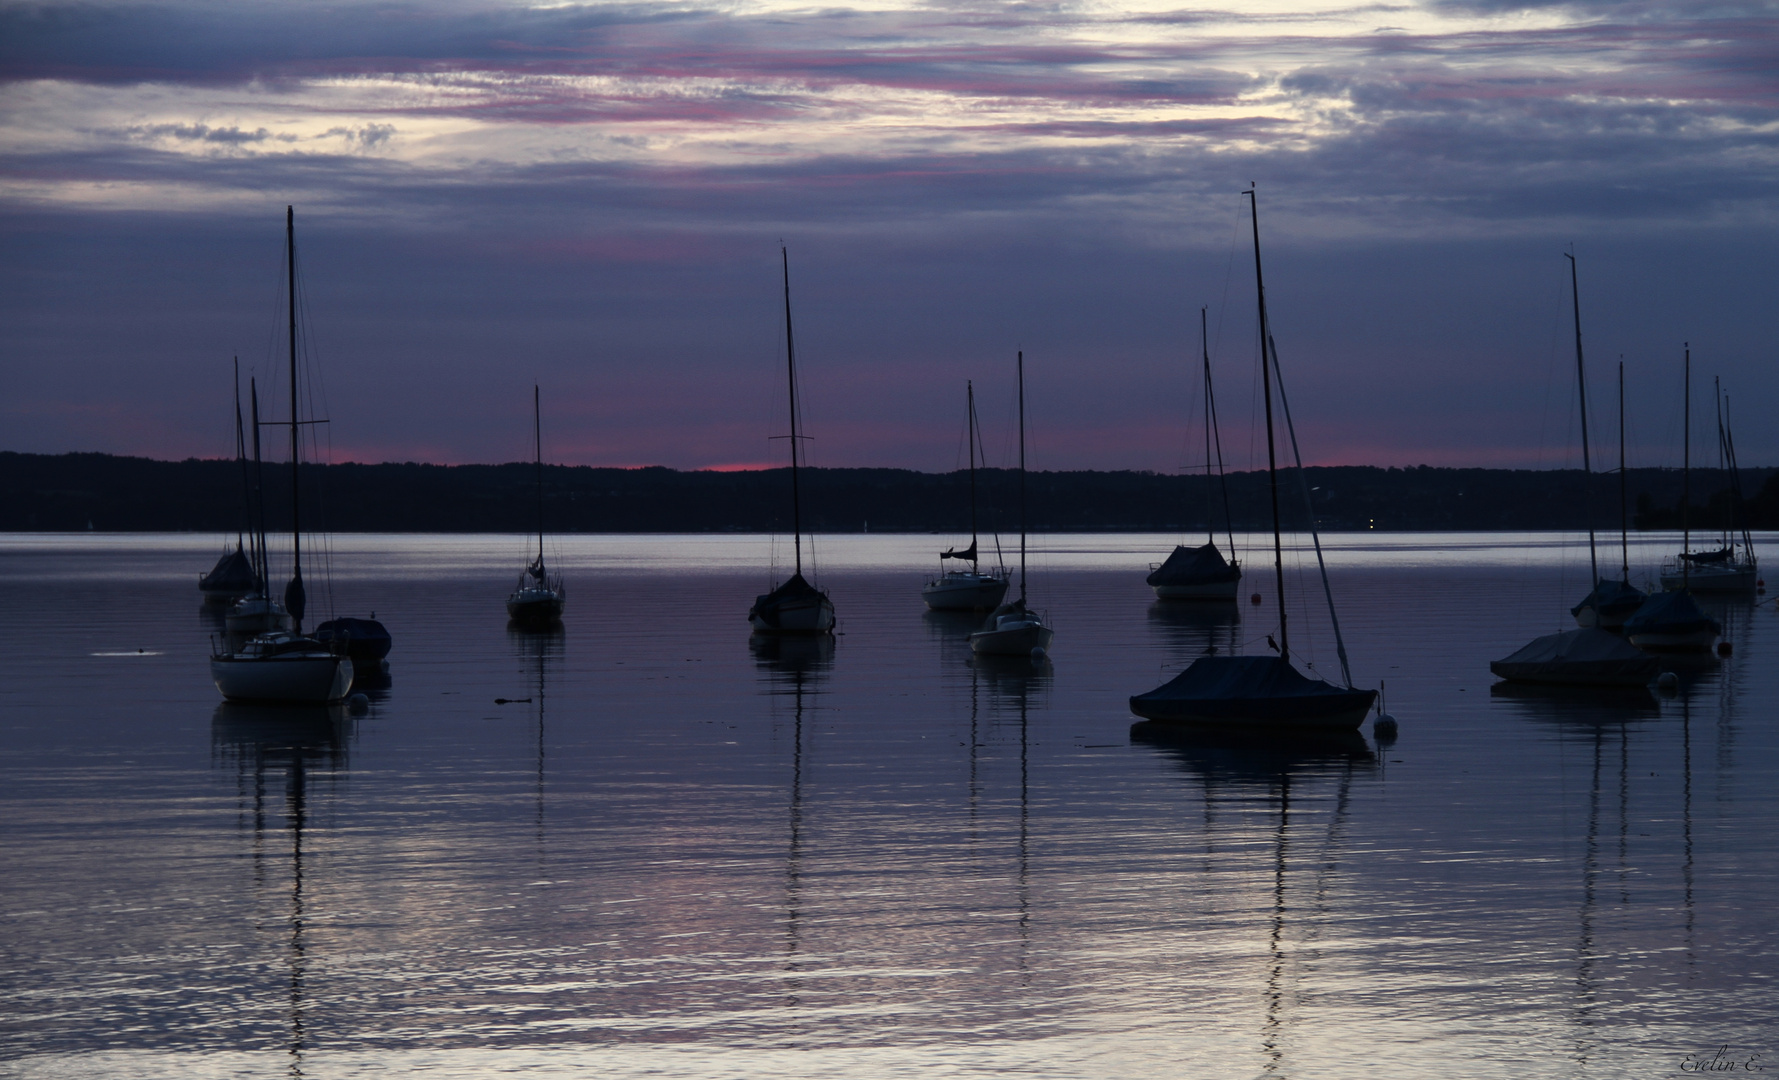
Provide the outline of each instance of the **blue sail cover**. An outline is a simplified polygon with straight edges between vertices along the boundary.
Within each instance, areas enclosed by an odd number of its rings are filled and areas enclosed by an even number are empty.
[[[250,561],[241,549],[237,549],[223,556],[211,571],[200,579],[199,588],[205,591],[230,592],[251,592],[258,588],[258,580]]]
[[[1512,654],[1489,665],[1492,673],[1508,681],[1549,685],[1646,685],[1660,674],[1660,660],[1632,645],[1620,636],[1601,629],[1588,628],[1538,637]]]
[[[364,659],[380,660],[387,656],[393,642],[386,628],[378,620],[347,617],[329,620],[319,625],[313,635],[315,639],[327,644],[339,641],[347,655],[355,660]]]
[[[1344,688],[1304,676],[1280,656],[1210,656],[1197,659],[1187,670],[1163,686],[1130,699],[1130,711],[1147,719],[1210,724],[1239,724],[1268,727],[1298,726],[1353,729],[1359,727],[1375,700],[1377,691]]]
[[[1224,559],[1213,542],[1196,548],[1177,546],[1163,564],[1147,576],[1146,583],[1151,586],[1182,586],[1201,585],[1240,580],[1239,568]]]
[[[1648,599],[1648,595],[1627,582],[1601,579],[1592,592],[1570,611],[1573,616],[1579,616],[1583,610],[1592,607],[1601,615],[1611,619],[1621,620],[1628,617]]]
[[[1721,630],[1719,624],[1704,613],[1689,593],[1683,590],[1659,593],[1649,598],[1623,626],[1628,636],[1652,633],[1682,635],[1709,629],[1715,633]]]

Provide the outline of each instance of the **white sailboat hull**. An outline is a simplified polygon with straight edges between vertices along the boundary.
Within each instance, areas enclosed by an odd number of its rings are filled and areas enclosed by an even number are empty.
[[[354,673],[352,661],[344,656],[305,653],[279,656],[220,656],[211,658],[211,672],[217,688],[227,700],[321,704],[337,701],[345,697]]]
[[[1674,591],[1684,588],[1695,593],[1751,593],[1756,589],[1757,571],[1755,565],[1693,567],[1683,575],[1678,569],[1662,569],[1660,580],[1664,591]]]
[[[1008,579],[989,575],[952,573],[926,584],[922,590],[922,598],[929,609],[947,611],[992,610],[1000,605],[1008,588]]]

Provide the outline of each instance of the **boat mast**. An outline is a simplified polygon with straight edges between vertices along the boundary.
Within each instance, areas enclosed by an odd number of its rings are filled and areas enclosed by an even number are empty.
[[[1580,402],[1581,434],[1584,463],[1584,485],[1591,485],[1591,462],[1588,429],[1588,412],[1579,311],[1578,283],[1575,256],[1571,253],[1563,253],[1571,264],[1572,294],[1576,359]],[[1593,585],[1597,587],[1599,580],[1595,532],[1592,515],[1588,513],[1589,521],[1590,565]],[[1584,512],[1591,503],[1584,486]]]
[[[258,585],[261,596],[269,600],[269,550],[266,536],[263,470],[260,434],[261,422],[259,416],[256,377],[250,377],[250,399],[253,428],[254,494],[253,500],[256,518],[256,551],[258,559]]]
[[[243,518],[237,532],[237,551],[244,549],[244,533],[250,525],[251,509],[250,481],[245,453],[245,440],[243,419],[239,391],[239,365],[238,356],[233,360],[234,376],[234,405],[237,460],[241,467],[243,486]]]
[[[799,576],[801,570],[800,547],[800,496],[798,470],[798,405],[788,272],[788,251],[781,246],[781,258],[783,266],[783,280],[790,415],[790,436],[791,474],[793,494],[793,524],[795,571]]]
[[[1727,458],[1724,432],[1721,384],[1719,375],[1713,377],[1714,396],[1714,404],[1716,412],[1716,425],[1720,472],[1727,472]],[[1729,522],[1725,518],[1721,530],[1721,547],[1728,548],[1732,546]]]
[[[1208,543],[1214,544],[1214,518],[1211,512],[1213,482],[1212,478],[1211,391],[1211,380],[1208,350],[1208,325],[1207,308],[1201,305],[1201,347],[1203,379],[1205,396],[1205,437],[1206,459],[1205,463],[1207,486],[1206,490],[1207,538]]]
[[[1282,546],[1270,374],[1268,368],[1268,344],[1271,336],[1265,301],[1258,230],[1256,190],[1252,187],[1243,193],[1250,198],[1256,274],[1258,312],[1261,336],[1263,397],[1265,405],[1269,478],[1275,554],[1275,572],[1280,622],[1279,649],[1281,659],[1289,660],[1289,648],[1282,562]]]
[[[1221,451],[1220,433],[1215,408],[1213,383],[1211,378],[1207,342],[1204,355],[1205,385],[1207,408],[1207,422],[1211,438],[1214,442],[1219,486],[1225,511],[1226,537],[1229,543],[1229,561],[1232,566],[1237,564],[1233,534],[1233,517],[1230,509],[1227,483]],[[1201,309],[1201,334],[1203,329],[1203,309]]]
[[[1019,496],[1021,531],[1020,564],[1020,602],[1023,607],[1027,594],[1027,533],[1026,472],[1025,438],[1024,433],[1025,402],[1023,384],[1023,350],[1016,353],[1016,366],[1018,401],[1019,447]]]
[[[1683,491],[1681,503],[1681,520],[1683,535],[1683,544],[1681,556],[1682,587],[1684,592],[1690,588],[1689,573],[1690,561],[1687,557],[1690,550],[1689,508],[1690,496],[1690,343],[1683,343],[1684,350],[1683,369]]]
[[[290,376],[290,404],[293,564],[293,577],[286,590],[286,608],[293,620],[293,629],[299,633],[306,604],[301,572],[300,548],[299,441],[297,363],[296,266],[294,243],[294,208],[287,205],[287,238],[288,324]]]
[[[534,447],[536,466],[536,491],[539,552],[537,559],[538,580],[540,587],[544,582],[544,545],[541,446],[541,412],[539,387],[534,382]]]
[[[1621,357],[1618,367],[1618,426],[1620,458],[1619,473],[1620,477],[1621,515],[1621,570],[1622,580],[1625,584],[1629,584],[1628,553],[1628,501],[1626,471],[1624,393],[1624,365]]]
[[[975,433],[976,417],[973,395],[973,383],[967,379],[967,434],[969,462],[970,500],[972,533],[972,543],[970,547],[973,572],[979,573],[977,504],[976,485]]]

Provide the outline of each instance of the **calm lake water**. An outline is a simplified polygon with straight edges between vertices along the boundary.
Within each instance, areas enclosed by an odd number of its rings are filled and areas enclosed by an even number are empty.
[[[1486,663],[1559,628],[1587,587],[1586,544],[1558,535],[1331,536],[1328,551],[1356,682],[1385,688],[1401,734],[1268,752],[1214,741],[1134,739],[1125,699],[1170,677],[1211,644],[1259,652],[1277,624],[1271,606],[1208,610],[1154,603],[1141,578],[1177,536],[1047,536],[1035,542],[1030,594],[1058,631],[1049,664],[974,662],[963,638],[973,623],[924,613],[917,590],[950,537],[820,537],[817,564],[841,616],[834,643],[749,641],[744,612],[788,546],[765,536],[571,537],[551,544],[570,591],[565,630],[545,637],[508,630],[501,604],[526,556],[524,537],[334,536],[329,554],[334,611],[381,618],[394,636],[390,678],[365,713],[219,706],[195,581],[220,551],[214,536],[0,535],[0,856],[0,1073],[26,1077],[438,1076],[885,1077],[1650,1077],[1686,1075],[1714,1054],[1779,1070],[1779,663],[1775,605],[1715,605],[1735,655],[1688,668],[1674,696],[1502,694]],[[1320,671],[1338,671],[1322,600],[1292,580],[1292,646]],[[1640,537],[1630,561],[1646,577],[1676,541]],[[1271,594],[1269,554],[1255,549],[1245,590]],[[328,613],[319,565],[310,571],[312,609]]]

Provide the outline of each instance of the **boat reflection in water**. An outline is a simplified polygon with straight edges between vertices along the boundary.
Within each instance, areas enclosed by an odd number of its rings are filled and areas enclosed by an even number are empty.
[[[535,719],[536,747],[535,812],[535,838],[538,848],[541,876],[546,815],[546,716],[548,672],[553,669],[560,671],[566,655],[565,645],[566,637],[561,624],[526,624],[511,622],[508,627],[509,643],[520,663],[521,672],[529,678],[529,704]]]
[[[1240,650],[1241,618],[1239,607],[1232,604],[1188,604],[1156,600],[1148,606],[1148,622],[1176,662],[1184,665],[1201,656],[1216,655],[1238,655]]]
[[[309,1041],[305,1026],[309,1005],[305,982],[308,976],[305,850],[314,796],[328,792],[347,767],[347,750],[354,728],[345,708],[338,706],[274,706],[223,702],[212,716],[212,744],[219,763],[235,766],[242,819],[250,819],[253,887],[265,902],[282,895],[283,918],[260,925],[280,937],[286,974],[286,1049],[289,1075],[302,1076],[303,1055]],[[283,782],[281,820],[274,786],[281,775]]]
[[[788,636],[755,634],[749,637],[749,649],[765,679],[765,691],[770,697],[791,699],[792,711],[790,721],[791,751],[787,814],[787,848],[785,878],[785,959],[781,969],[788,974],[783,983],[787,1005],[801,1005],[805,986],[800,976],[805,966],[802,941],[805,902],[803,896],[805,833],[803,795],[805,772],[805,729],[807,714],[815,710],[811,699],[819,695],[833,665],[836,640],[832,635]]]
[[[1329,899],[1332,877],[1340,863],[1354,780],[1381,777],[1380,761],[1357,731],[1293,732],[1289,738],[1225,729],[1197,729],[1141,721],[1130,728],[1131,742],[1148,746],[1198,781],[1203,796],[1203,833],[1206,858],[1241,859],[1243,871],[1253,872],[1250,863],[1261,850],[1260,835],[1270,838],[1270,894],[1254,910],[1262,916],[1267,948],[1260,992],[1265,1012],[1259,1023],[1259,1051],[1269,1065],[1262,1075],[1285,1075],[1285,1038],[1298,997],[1295,984],[1302,962],[1315,953],[1314,925],[1332,914],[1339,902]]]

